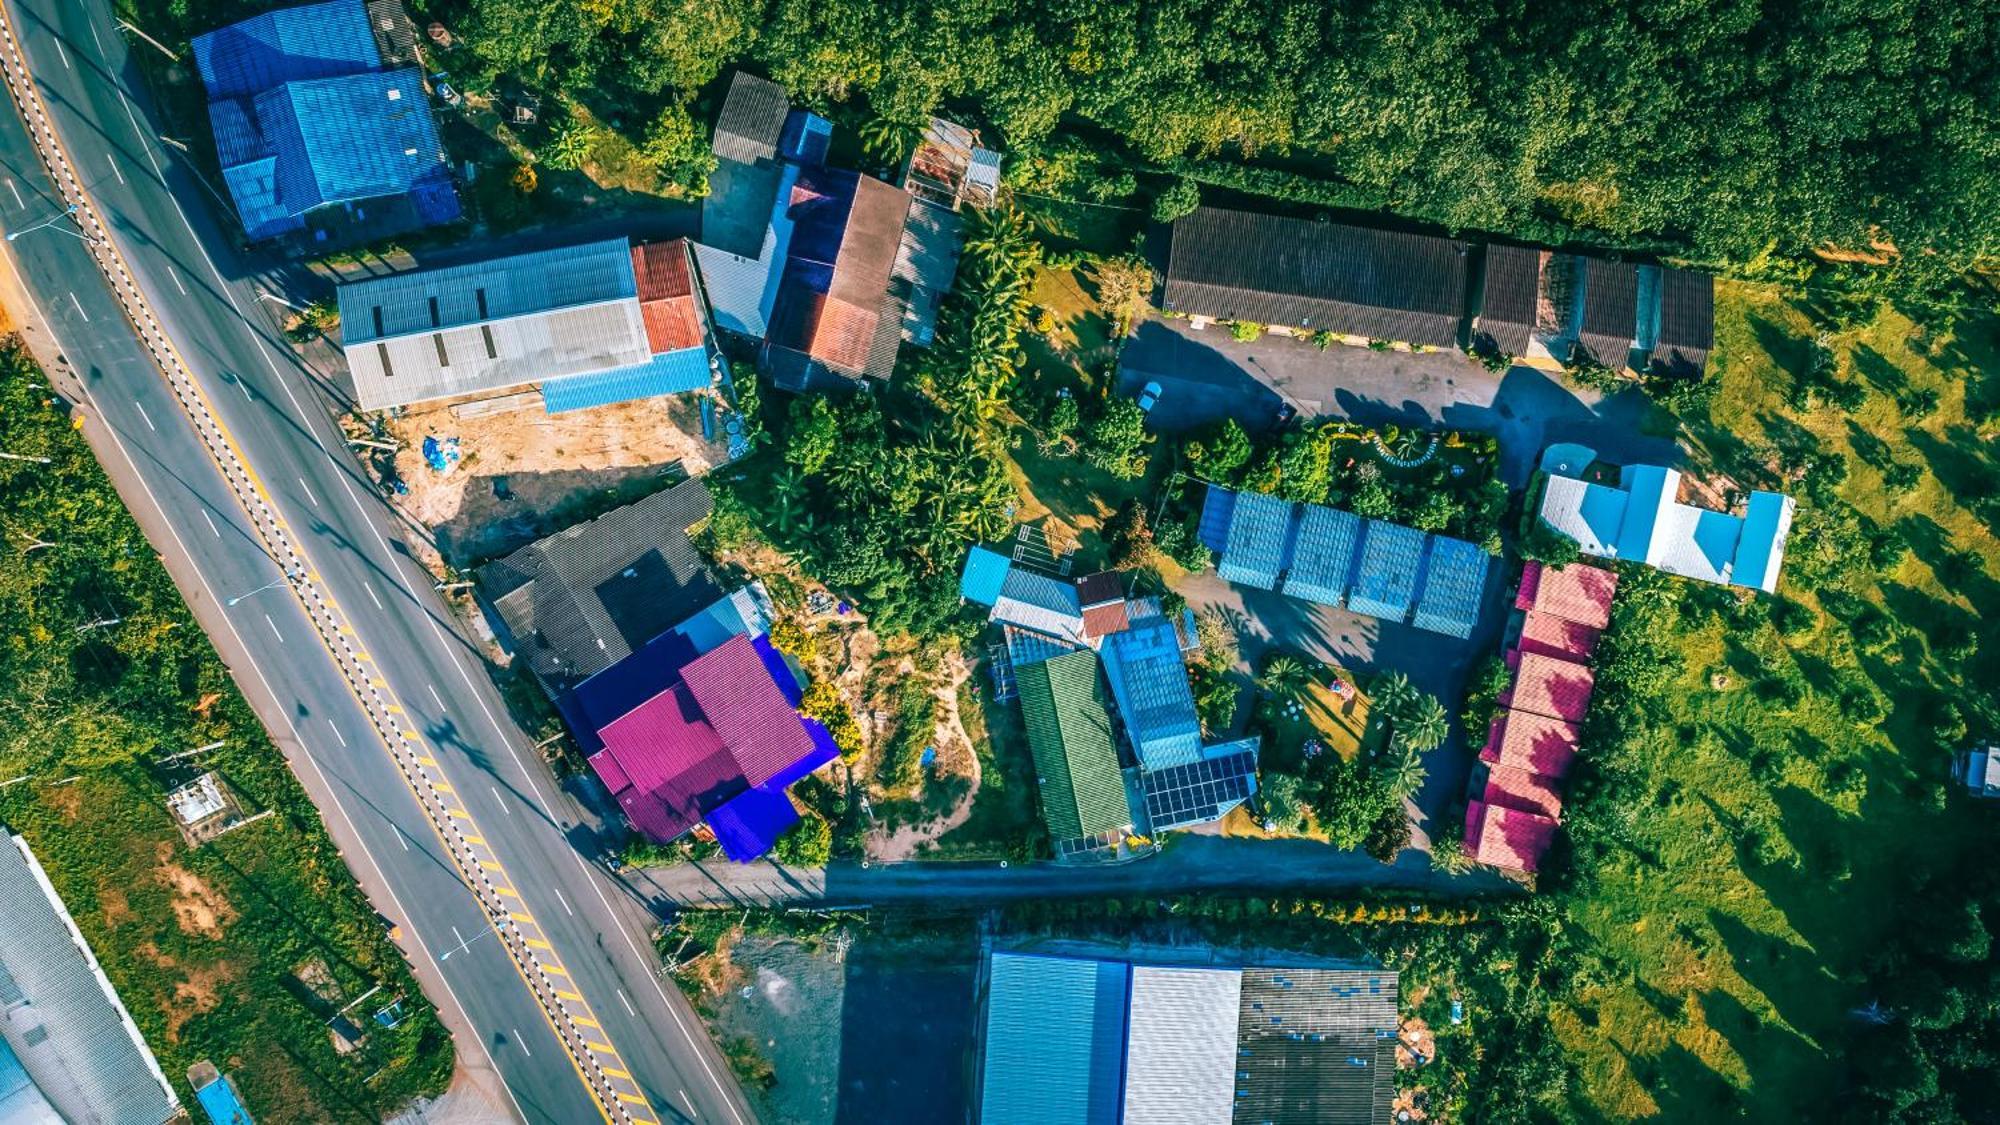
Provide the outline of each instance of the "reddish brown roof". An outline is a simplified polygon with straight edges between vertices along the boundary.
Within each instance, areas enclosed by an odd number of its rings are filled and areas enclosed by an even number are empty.
[[[1483,797],[1488,804],[1553,818],[1559,815],[1562,805],[1562,797],[1557,779],[1508,765],[1491,765]]]
[[[1553,840],[1557,825],[1550,818],[1473,800],[1468,806],[1465,848],[1479,863],[1519,871],[1534,873]]]
[[[1594,685],[1594,674],[1590,668],[1532,652],[1517,650],[1509,654],[1509,663],[1516,667],[1515,681],[1511,689],[1500,698],[1502,705],[1518,710],[1574,722],[1581,720],[1586,712]]]
[[[1616,573],[1583,563],[1574,563],[1561,568],[1549,567],[1532,561],[1526,564],[1516,603],[1517,608],[1548,613],[1600,630],[1608,627],[1617,584]]]
[[[843,371],[859,372],[865,369],[879,319],[879,310],[849,303],[818,293],[802,292],[781,307],[771,333],[772,339],[789,341],[784,345]]]
[[[1120,600],[1090,607],[1082,610],[1083,636],[1092,639],[1124,631],[1129,628],[1128,602]]]
[[[703,345],[703,337],[685,239],[676,239],[668,242],[637,245],[631,251],[641,309],[650,350],[657,354]]]
[[[1480,756],[1483,761],[1514,766],[1559,779],[1567,775],[1577,755],[1579,731],[1575,723],[1521,711],[1506,710],[1490,725],[1488,738]]]
[[[1523,623],[1518,645],[1523,650],[1588,665],[1601,633],[1596,629],[1546,612],[1528,612]]]

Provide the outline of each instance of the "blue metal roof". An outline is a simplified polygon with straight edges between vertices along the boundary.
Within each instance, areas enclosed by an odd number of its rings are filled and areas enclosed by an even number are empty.
[[[1227,549],[1229,528],[1232,520],[1236,501],[1236,492],[1211,483],[1206,489],[1198,530],[1200,541],[1219,555]]]
[[[1480,607],[1491,556],[1477,546],[1461,540],[1438,536],[1432,538],[1413,624],[1420,628],[1461,638],[1469,638],[1478,621]]]
[[[1012,567],[1012,561],[1001,554],[979,546],[972,546],[969,551],[961,576],[960,589],[961,597],[973,603],[990,607],[998,600],[1004,583]]]
[[[1348,607],[1356,613],[1401,622],[1408,616],[1427,537],[1423,533],[1407,527],[1372,519],[1368,521],[1355,582],[1348,595]]]
[[[224,1074],[196,1091],[196,1098],[213,1125],[253,1125],[253,1119],[242,1103],[229,1078]]]
[[[727,857],[737,862],[751,862],[766,853],[786,831],[799,821],[800,816],[790,797],[783,790],[769,787],[754,787],[745,790],[709,814],[706,820]]]
[[[1286,561],[1286,553],[1293,524],[1293,503],[1255,492],[1237,494],[1224,551],[1218,565],[1218,574],[1227,580],[1268,590],[1273,589]]]
[[[707,388],[713,377],[706,348],[693,347],[655,355],[645,364],[549,381],[543,385],[544,406],[550,414]]]
[[[1349,586],[1362,530],[1362,519],[1352,513],[1319,505],[1304,505],[1290,568],[1284,582],[1283,592],[1288,595],[1330,605],[1340,605]]]
[[[1128,630],[1110,635],[1104,648],[1106,673],[1122,720],[1138,754],[1142,766],[1151,771],[1192,762],[1200,759],[1200,725],[1175,629],[1167,617],[1151,617],[1134,621]]]
[[[1749,497],[1738,546],[1731,572],[1731,580],[1734,584],[1775,592],[1785,545],[1793,518],[1794,504],[1790,498],[1778,493],[1759,491]]]
[[[779,155],[785,159],[808,165],[823,165],[830,146],[833,128],[828,120],[805,109],[792,109],[784,124],[778,146]]]
[[[382,61],[362,0],[329,0],[319,3],[267,12],[195,37],[191,42],[195,63],[211,100],[243,97],[292,81],[362,73],[381,69]]]
[[[1130,967],[1120,962],[994,952],[990,963],[980,1120],[995,1123],[1033,1122],[1037,1125],[1114,1125],[1120,1118]]]

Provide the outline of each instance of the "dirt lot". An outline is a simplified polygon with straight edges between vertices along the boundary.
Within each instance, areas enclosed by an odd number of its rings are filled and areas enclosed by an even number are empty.
[[[555,415],[544,412],[538,395],[530,393],[479,401],[426,404],[387,421],[397,475],[410,489],[397,503],[413,519],[434,530],[438,551],[459,566],[506,552],[549,531],[589,497],[608,491],[646,491],[646,486],[682,474],[694,477],[727,460],[726,443],[702,438],[699,395],[669,396]],[[428,436],[458,438],[461,462],[447,474],[433,471],[424,461],[421,447]]]

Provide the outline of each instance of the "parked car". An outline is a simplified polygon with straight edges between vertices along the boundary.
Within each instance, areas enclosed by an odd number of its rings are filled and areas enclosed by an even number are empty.
[[[1137,399],[1137,404],[1142,412],[1150,413],[1157,404],[1163,392],[1163,387],[1158,381],[1147,382]]]

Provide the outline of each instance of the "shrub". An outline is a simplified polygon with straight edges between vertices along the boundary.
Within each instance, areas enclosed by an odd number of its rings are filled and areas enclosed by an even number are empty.
[[[1187,451],[1189,466],[1195,475],[1206,480],[1229,484],[1249,461],[1254,451],[1248,436],[1234,418],[1229,418],[1214,426],[1204,438],[1189,444]]]
[[[1264,331],[1264,326],[1258,322],[1240,321],[1230,321],[1229,326],[1231,337],[1239,342],[1247,343],[1255,341],[1260,338]]]
[[[1159,223],[1171,223],[1193,213],[1200,205],[1200,193],[1198,185],[1194,181],[1184,178],[1178,178],[1155,197],[1152,209],[1152,219]]]
[[[1155,545],[1155,539],[1142,502],[1135,498],[1126,502],[1105,526],[1104,535],[1114,567],[1123,568],[1142,562]]]
[[[1565,566],[1578,561],[1582,556],[1580,545],[1573,539],[1552,527],[1537,515],[1520,542],[1520,552],[1524,558],[1555,567]]]
[[[864,747],[861,732],[851,710],[836,685],[831,680],[817,680],[804,692],[799,710],[803,714],[818,721],[827,728],[840,752],[843,761],[851,763],[858,757]]]
[[[1138,452],[1146,439],[1144,428],[1145,415],[1134,400],[1115,398],[1107,401],[1089,426],[1087,458],[1092,464],[1121,479],[1131,479],[1143,474],[1146,459]]]
[[[1393,863],[1400,852],[1409,846],[1412,836],[1411,823],[1401,804],[1397,802],[1383,809],[1369,826],[1363,844],[1364,851],[1379,862],[1386,864]]]
[[[827,820],[816,813],[808,812],[776,841],[771,852],[771,858],[784,865],[794,867],[822,867],[832,858],[832,828]]]
[[[1266,820],[1270,821],[1276,830],[1289,833],[1303,832],[1306,822],[1302,780],[1297,775],[1285,772],[1273,771],[1265,773],[1260,779],[1259,800]]]
[[[718,165],[717,157],[712,153],[706,132],[690,115],[685,105],[677,102],[668,104],[650,125],[640,151],[642,157],[657,173],[665,185],[684,197],[697,198],[708,194],[708,178]]]

